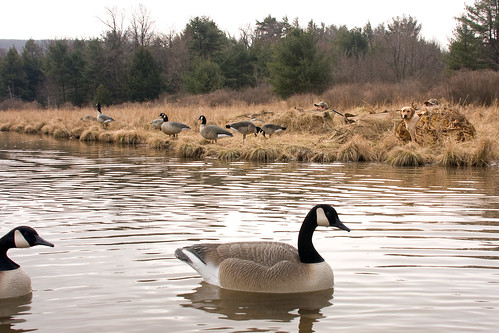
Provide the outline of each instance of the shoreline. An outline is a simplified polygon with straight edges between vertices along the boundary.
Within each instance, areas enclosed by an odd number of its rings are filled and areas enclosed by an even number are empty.
[[[74,110],[66,109],[44,110],[12,110],[0,112],[0,131],[10,131],[29,134],[42,134],[61,139],[109,143],[134,146],[147,149],[167,150],[179,157],[196,159],[213,158],[229,161],[237,160],[263,162],[276,162],[299,161],[323,163],[342,162],[369,162],[384,163],[394,166],[413,166],[436,165],[449,167],[472,166],[483,167],[499,165],[499,107],[464,107],[453,105],[447,107],[458,110],[476,127],[476,136],[472,140],[461,142],[450,140],[442,140],[434,144],[422,146],[412,142],[404,143],[395,136],[395,129],[400,122],[399,105],[383,107],[363,107],[343,111],[355,115],[353,123],[346,124],[344,118],[332,112],[296,107],[289,108],[285,103],[274,103],[270,105],[217,107],[208,107],[200,105],[182,106],[171,104],[152,105],[148,104],[134,104],[103,109],[103,113],[111,116],[116,120],[106,127],[93,120],[82,120],[87,115],[97,115],[95,109],[87,108]],[[248,135],[244,143],[240,133],[233,131],[233,137],[223,138],[212,144],[201,137],[197,118],[202,114],[206,116],[208,123],[224,128],[226,124],[254,118],[257,127],[269,122],[285,126],[286,130],[269,137]],[[170,120],[186,123],[192,129],[180,133],[178,138],[172,138],[149,125],[161,112],[165,112]]]

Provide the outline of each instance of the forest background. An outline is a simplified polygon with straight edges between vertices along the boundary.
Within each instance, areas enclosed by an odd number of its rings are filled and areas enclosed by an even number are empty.
[[[21,51],[14,47],[0,50],[0,110],[22,108],[84,107],[98,102],[104,105],[121,104],[130,102],[177,101],[184,103],[200,102],[213,106],[235,103],[260,104],[304,94],[314,94],[337,106],[347,107],[365,104],[389,104],[401,99],[422,101],[430,97],[443,98],[452,103],[490,105],[497,103],[499,95],[499,0],[478,0],[458,18],[448,49],[444,49],[434,41],[428,41],[421,37],[421,24],[411,16],[396,17],[385,23],[373,28],[368,21],[364,27],[349,29],[344,26],[328,25],[311,21],[303,28],[296,19],[292,23],[285,17],[280,20],[269,16],[257,22],[254,31],[241,31],[239,39],[227,35],[208,17],[196,17],[190,20],[181,32],[157,33],[149,11],[142,6],[127,20],[124,12],[108,9],[106,18],[101,21],[107,29],[100,37],[87,40],[72,39],[37,41],[28,39]]]

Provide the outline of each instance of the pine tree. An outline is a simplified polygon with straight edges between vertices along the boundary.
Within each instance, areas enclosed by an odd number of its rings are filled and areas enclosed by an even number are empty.
[[[318,51],[317,44],[317,37],[311,32],[306,32],[299,28],[295,28],[277,45],[274,60],[269,64],[270,74],[270,81],[275,92],[281,97],[286,98],[294,94],[301,93],[321,93],[326,89],[332,78],[330,62],[326,55]]]
[[[129,96],[131,100],[140,102],[153,100],[158,98],[161,91],[161,80],[159,68],[150,50],[145,47],[139,47],[132,59],[128,74],[128,86]]]

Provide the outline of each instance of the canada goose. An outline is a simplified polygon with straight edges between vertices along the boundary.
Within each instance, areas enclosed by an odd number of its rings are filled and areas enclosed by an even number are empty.
[[[150,122],[151,125],[156,129],[161,130],[161,126],[163,123],[164,122],[163,117],[164,113],[160,113],[159,115],[160,117],[159,119],[155,119]]]
[[[100,103],[97,103],[96,105],[98,113],[97,120],[100,123],[104,126],[106,126],[111,122],[115,120],[111,117],[102,113]]]
[[[36,231],[33,228],[25,226],[21,226],[15,228],[0,239],[0,299],[5,298],[19,297],[27,294],[31,292],[31,279],[21,267],[7,256],[7,251],[11,248],[26,248],[37,245],[43,245],[53,247],[54,245],[40,237]]]
[[[184,124],[177,122],[168,121],[168,118],[166,114],[162,113],[159,115],[162,117],[163,121],[161,128],[162,132],[168,135],[175,137],[177,137],[180,132],[185,130],[189,130],[191,128],[190,127]]]
[[[298,237],[298,249],[286,243],[274,242],[237,242],[221,244],[215,244],[211,243],[194,245],[177,249],[174,254],[178,259],[185,262],[195,269],[206,282],[227,289],[254,292],[285,293],[309,292],[332,288],[334,284],[333,271],[315,249],[312,243],[313,232],[317,226],[331,226],[350,231],[340,220],[334,208],[330,205],[322,204],[312,208],[304,219]]]
[[[286,130],[286,129],[287,128],[279,125],[271,124],[266,124],[262,126],[260,130],[265,138],[265,134],[269,134],[269,139],[274,133]]]
[[[248,121],[240,121],[242,122],[238,122],[231,124],[226,125],[225,127],[229,129],[233,129],[237,131],[243,135],[243,141],[244,143],[247,134],[254,134],[256,137],[258,133],[258,127],[253,124],[252,122]]]
[[[232,137],[233,135],[232,133],[226,130],[215,125],[206,125],[206,118],[203,114],[197,119],[202,121],[200,127],[200,133],[205,139],[217,142],[217,139],[225,137]]]

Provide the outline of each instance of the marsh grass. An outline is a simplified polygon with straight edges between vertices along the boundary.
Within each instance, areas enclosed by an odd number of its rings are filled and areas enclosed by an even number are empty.
[[[421,149],[421,147],[414,143],[409,143],[408,145],[396,147],[389,152],[388,155],[387,161],[390,165],[395,166],[401,167],[414,166],[423,166],[426,162],[424,154]]]
[[[355,115],[353,124],[346,124],[343,117],[330,113],[327,117],[324,111],[316,111],[311,104],[320,99],[307,95],[301,100],[295,97],[291,100],[255,105],[235,102],[217,105],[210,101],[201,101],[188,105],[171,103],[127,104],[103,109],[104,113],[113,117],[115,121],[105,128],[93,120],[81,120],[87,115],[96,117],[96,110],[92,108],[43,110],[37,109],[0,111],[0,130],[49,135],[63,139],[93,142],[102,142],[134,146],[141,145],[153,149],[173,151],[178,157],[195,159],[214,158],[227,161],[242,160],[263,162],[282,161],[309,161],[323,163],[338,161],[372,161],[386,163],[397,166],[419,166],[432,163],[448,166],[485,166],[497,163],[499,156],[499,106],[452,106],[467,118],[475,127],[477,134],[473,140],[466,142],[449,141],[423,148],[416,144],[406,144],[398,140],[394,134],[395,125],[401,121],[396,110],[404,105],[368,105],[340,110]],[[270,138],[248,136],[243,144],[240,133],[234,133],[234,137],[221,139],[215,144],[203,140],[199,133],[199,115],[205,115],[208,123],[222,127],[232,122],[257,118],[255,124],[273,123],[288,127],[285,131],[275,134]],[[178,121],[189,125],[191,129],[181,133],[174,139],[151,127],[150,121],[158,118],[160,112],[166,113],[170,121]]]

